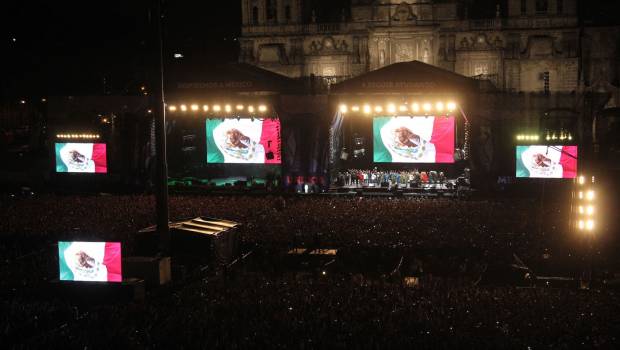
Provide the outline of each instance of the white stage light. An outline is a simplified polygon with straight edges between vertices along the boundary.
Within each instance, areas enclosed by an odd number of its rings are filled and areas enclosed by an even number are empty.
[[[423,107],[424,112],[428,112],[427,113],[431,111],[432,107],[433,106],[429,103],[425,103],[424,102]]]
[[[436,110],[439,112],[443,112],[444,108],[444,106],[443,102],[437,102],[435,106]]]

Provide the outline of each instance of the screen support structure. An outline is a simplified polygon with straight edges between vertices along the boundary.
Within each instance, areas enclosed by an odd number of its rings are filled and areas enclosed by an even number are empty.
[[[156,144],[156,218],[157,230],[159,237],[159,249],[162,256],[168,256],[170,252],[169,211],[168,204],[168,175],[166,149],[166,134],[165,127],[166,123],[165,108],[163,53],[162,24],[162,9],[161,0],[152,0],[149,11],[149,15],[153,33],[152,44],[152,57],[156,63],[153,67],[152,72],[152,85],[153,93],[151,94],[155,124]]]

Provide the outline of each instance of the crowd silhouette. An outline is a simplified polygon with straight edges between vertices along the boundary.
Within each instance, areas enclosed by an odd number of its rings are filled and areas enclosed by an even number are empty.
[[[418,285],[406,287],[399,278],[371,278],[361,273],[333,271],[321,275],[279,266],[284,260],[275,257],[266,262],[259,255],[242,263],[225,277],[209,275],[175,285],[169,293],[151,294],[143,304],[80,305],[33,291],[58,275],[55,243],[59,240],[92,240],[121,241],[126,257],[136,250],[135,232],[154,223],[154,198],[146,195],[114,196],[78,196],[38,195],[26,198],[4,197],[0,201],[0,232],[4,243],[0,249],[4,261],[0,270],[0,284],[2,292],[0,332],[8,348],[37,347],[54,344],[85,348],[178,348],[187,347],[220,348],[358,348],[367,349],[411,347],[430,348],[534,348],[617,347],[620,330],[620,300],[613,290],[526,287],[479,282],[482,269],[459,269],[456,261],[453,274],[434,273],[434,266],[443,264],[441,257],[422,259]],[[542,208],[532,200],[473,200],[386,198],[195,196],[173,196],[170,200],[171,219],[206,216],[239,221],[243,247],[259,247],[269,252],[285,252],[293,247],[329,247],[344,250],[416,250],[431,256],[447,251],[484,264],[509,263],[514,255],[533,265],[551,255],[576,253],[557,251],[564,232],[566,211],[560,203]]]

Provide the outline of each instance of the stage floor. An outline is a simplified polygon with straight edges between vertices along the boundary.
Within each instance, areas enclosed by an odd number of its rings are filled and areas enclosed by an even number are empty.
[[[330,187],[328,194],[346,196],[350,195],[365,196],[403,196],[426,197],[438,197],[442,196],[451,197],[465,197],[470,196],[473,190],[468,186],[458,186],[455,180],[449,180],[440,184],[421,184],[418,186],[410,186],[405,184],[401,184],[388,187],[382,187],[374,184],[335,186]]]
[[[378,185],[374,184],[355,184],[340,186],[331,186],[334,188],[339,188],[355,190],[358,189],[383,190],[388,191],[397,189],[424,190],[450,190],[456,188],[456,180],[452,181],[446,181],[445,183],[437,184],[422,184],[413,187],[409,185],[405,184],[393,185],[389,187],[382,187]]]

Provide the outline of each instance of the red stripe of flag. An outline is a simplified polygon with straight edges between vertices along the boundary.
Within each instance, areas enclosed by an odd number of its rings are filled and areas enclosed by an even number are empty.
[[[260,142],[263,146],[265,151],[265,164],[281,164],[280,139],[280,121],[276,119],[264,119],[262,126],[262,130]],[[269,153],[273,154],[273,159],[267,159],[267,154],[271,154]]]
[[[430,142],[435,145],[436,153],[435,162],[440,163],[454,163],[454,124],[455,122],[454,117],[435,117],[434,122],[432,136]]]
[[[577,164],[578,146],[563,146],[560,159],[560,163],[563,169],[563,178],[575,178],[577,175]]]

